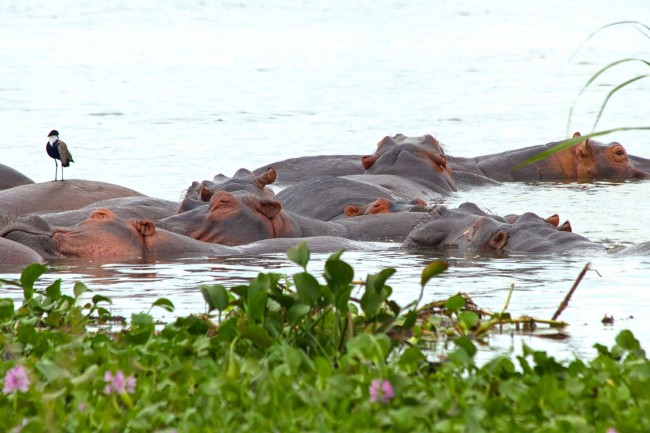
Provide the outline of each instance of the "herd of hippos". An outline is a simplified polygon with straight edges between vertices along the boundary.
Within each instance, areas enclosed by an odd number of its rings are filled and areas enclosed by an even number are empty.
[[[313,252],[331,252],[339,250],[377,250],[376,242],[392,242],[406,249],[439,249],[451,247],[458,250],[529,253],[564,253],[580,251],[606,251],[605,246],[572,232],[569,222],[561,223],[557,215],[543,218],[531,213],[500,216],[485,212],[475,204],[469,202],[452,209],[436,203],[458,190],[510,181],[581,181],[597,179],[621,180],[650,178],[650,160],[629,155],[619,143],[605,144],[589,139],[536,163],[517,168],[518,164],[557,143],[553,143],[472,158],[447,156],[440,144],[433,136],[409,137],[399,134],[381,139],[372,155],[327,155],[296,158],[276,162],[255,170],[240,169],[230,178],[219,174],[211,181],[193,182],[180,202],[149,197],[131,189],[108,183],[79,179],[37,183],[10,167],[0,165],[0,264],[18,268],[34,262],[55,263],[71,258],[146,260],[195,257],[220,257],[284,252],[304,238]],[[650,241],[607,253],[618,255],[650,255]],[[48,146],[57,146],[59,132],[51,131]],[[48,154],[57,160],[62,156],[48,149]]]

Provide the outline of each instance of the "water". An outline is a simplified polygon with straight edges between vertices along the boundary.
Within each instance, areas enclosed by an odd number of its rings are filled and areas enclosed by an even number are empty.
[[[650,24],[650,11],[644,1],[551,1],[538,5],[530,3],[459,1],[374,2],[288,1],[211,2],[179,0],[131,2],[112,0],[82,6],[65,0],[4,0],[0,5],[0,130],[4,135],[3,162],[38,181],[52,180],[52,163],[43,150],[49,129],[58,129],[76,160],[65,176],[122,184],[151,196],[177,200],[192,181],[233,174],[240,167],[252,169],[283,158],[321,154],[370,154],[382,136],[399,132],[409,135],[434,134],[453,156],[474,156],[562,139],[576,130],[589,133],[602,100],[615,85],[648,70],[631,62],[605,74],[578,99],[567,135],[567,113],[587,79],[608,62],[627,57],[648,57],[648,40],[630,26],[607,29],[582,46],[589,33],[610,22],[633,19]],[[561,318],[570,323],[567,340],[550,341],[534,337],[493,336],[485,353],[517,351],[522,341],[561,356],[590,356],[595,341],[610,345],[618,331],[628,327],[650,348],[647,288],[650,272],[647,258],[613,259],[603,255],[487,258],[457,256],[449,253],[450,271],[427,286],[424,301],[441,299],[459,291],[467,292],[484,310],[500,311],[511,283],[516,286],[509,311],[549,319],[587,261],[600,273],[588,272]],[[469,200],[498,213],[558,214],[571,221],[574,231],[612,247],[650,240],[646,226],[650,182],[607,183],[586,184],[512,184],[459,193],[446,200],[452,206]],[[203,311],[204,305],[196,286],[217,281],[232,286],[266,269],[290,273],[298,270],[280,255],[244,259],[137,263],[75,262],[47,273],[45,281],[62,278],[68,291],[76,280],[84,280],[94,291],[114,297],[113,313],[126,315],[148,309],[152,300],[165,295],[177,305],[177,315]],[[418,297],[420,270],[437,256],[392,250],[344,255],[361,277],[391,265],[399,270],[390,280],[399,301],[405,304]],[[612,98],[598,128],[647,125],[648,81],[640,80]],[[604,138],[622,142],[630,153],[650,157],[647,132],[631,131]],[[316,256],[309,269],[320,274],[324,256]],[[599,323],[606,313],[617,319],[612,327]]]

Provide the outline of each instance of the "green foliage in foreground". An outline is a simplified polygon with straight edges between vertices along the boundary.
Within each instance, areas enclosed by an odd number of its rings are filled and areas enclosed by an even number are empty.
[[[23,289],[24,301],[17,309],[10,299],[0,299],[0,378],[4,387],[0,399],[0,431],[45,432],[185,432],[242,431],[271,432],[389,431],[394,432],[605,432],[611,428],[621,432],[650,431],[650,363],[631,332],[622,332],[611,349],[600,346],[594,360],[560,363],[547,353],[524,348],[522,357],[497,357],[481,367],[474,362],[473,330],[480,327],[477,315],[463,309],[462,297],[455,296],[446,301],[446,311],[436,319],[417,317],[417,302],[403,309],[390,299],[392,289],[385,283],[395,271],[391,268],[367,277],[364,283],[355,281],[353,269],[337,253],[326,261],[322,283],[306,271],[310,252],[302,245],[289,252],[289,257],[305,269],[292,277],[262,272],[247,285],[234,287],[206,286],[201,288],[209,308],[217,314],[184,316],[158,330],[150,313],[134,314],[126,325],[115,332],[110,326],[110,299],[96,295],[84,304],[89,288],[77,282],[71,296],[62,293],[60,279],[43,290],[34,286],[46,268],[36,264],[25,269],[20,281],[2,281]],[[427,360],[426,340],[448,334],[455,343],[442,364]],[[434,262],[422,272],[422,287],[446,267],[445,262]],[[152,305],[173,311],[173,303],[161,298]],[[17,372],[28,375],[20,381]]]

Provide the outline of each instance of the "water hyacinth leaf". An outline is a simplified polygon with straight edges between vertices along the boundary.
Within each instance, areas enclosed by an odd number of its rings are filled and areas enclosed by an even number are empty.
[[[259,273],[256,278],[255,278],[249,282],[248,289],[247,297],[250,303],[251,298],[259,292],[267,293],[270,291],[271,283],[269,276],[263,273]]]
[[[464,328],[468,330],[473,328],[477,324],[479,320],[479,316],[475,312],[471,311],[463,311],[459,313],[459,321]]]
[[[69,377],[69,373],[66,369],[62,368],[49,359],[39,359],[35,364],[36,369],[45,377],[46,381],[51,382],[55,381],[60,379]]]
[[[459,347],[464,349],[470,357],[473,357],[477,350],[476,347],[468,337],[463,336],[454,340],[454,343]]]
[[[13,320],[15,312],[14,304],[12,300],[7,298],[2,298],[0,301],[0,324]]]
[[[306,272],[302,272],[294,275],[294,282],[299,299],[304,303],[310,305],[314,305],[320,296],[320,285],[314,276]]]
[[[448,299],[445,304],[445,308],[450,311],[453,312],[457,312],[461,309],[466,305],[466,301],[464,297],[460,294],[456,294]]]
[[[306,241],[301,241],[287,251],[287,257],[292,261],[304,269],[305,270],[310,258],[310,251]]]
[[[173,312],[175,310],[175,306],[174,305],[171,301],[166,298],[160,298],[153,302],[152,304],[152,308],[155,307],[159,307],[169,312]]]
[[[366,316],[369,318],[375,317],[377,314],[381,305],[381,298],[379,294],[373,290],[366,290],[363,295],[360,301],[360,304]]]
[[[386,268],[376,274],[368,274],[366,281],[366,290],[373,290],[379,293],[383,288],[387,279],[395,273],[397,269],[391,268]]]
[[[249,298],[247,306],[248,307],[247,311],[250,317],[254,320],[261,322],[264,320],[267,304],[268,297],[268,293],[263,291],[259,291],[250,296],[249,294]]]
[[[87,292],[91,292],[91,291],[85,284],[81,282],[76,282],[73,288],[73,292],[75,299],[82,295],[83,293]]]
[[[431,278],[443,272],[448,269],[448,263],[444,261],[438,260],[440,261],[435,261],[430,263],[422,272],[421,281],[421,287],[425,286]]]
[[[354,277],[354,272],[351,266],[345,262],[340,260],[328,260],[325,264],[325,277],[333,291],[335,292],[340,289],[347,287],[352,281]]]
[[[92,303],[95,305],[99,303],[100,302],[106,302],[110,304],[112,304],[112,300],[109,298],[105,296],[101,295],[94,295],[92,299]]]
[[[406,315],[406,317],[402,326],[406,330],[411,329],[415,324],[418,316],[416,311],[414,310],[410,310]]]
[[[311,306],[304,304],[295,304],[288,310],[287,317],[291,326],[294,326],[301,318],[305,316],[311,311]]]
[[[20,281],[21,285],[25,288],[33,289],[34,284],[39,277],[45,272],[47,271],[47,266],[38,263],[34,263],[29,265],[25,268],[21,274]]]
[[[221,285],[201,285],[200,290],[203,297],[208,306],[208,313],[216,309],[220,311],[224,311],[227,307],[229,303],[228,293],[225,287]]]
[[[61,281],[62,280],[58,279],[46,288],[45,292],[47,297],[53,300],[57,300],[61,295]]]
[[[426,361],[426,357],[419,348],[411,346],[405,349],[400,357],[398,364],[400,365],[400,367],[408,372],[415,372],[419,367],[422,363]]]
[[[332,254],[328,259],[329,260],[340,260],[340,258],[345,250],[342,249]]]
[[[81,374],[77,376],[70,379],[70,383],[75,386],[81,385],[81,384],[92,381],[98,374],[99,366],[96,364],[92,364]]]
[[[248,339],[258,346],[262,348],[266,348],[270,347],[273,342],[273,340],[265,329],[258,325],[249,325],[242,331],[241,336]]]

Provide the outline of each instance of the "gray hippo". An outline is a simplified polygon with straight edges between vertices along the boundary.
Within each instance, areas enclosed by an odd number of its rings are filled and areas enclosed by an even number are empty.
[[[313,252],[334,252],[341,249],[356,250],[368,250],[375,247],[371,245],[346,239],[329,236],[323,236],[306,239],[297,238],[287,239],[270,239],[244,246],[236,247],[206,243],[156,227],[153,221],[141,219],[122,219],[107,209],[98,209],[91,212],[87,219],[71,227],[59,227],[51,226],[38,216],[32,215],[1,221],[1,235],[29,247],[42,257],[50,261],[73,258],[120,259],[142,259],[146,260],[167,258],[241,256],[245,256],[284,252],[304,239]]]
[[[473,203],[464,203],[456,209],[449,209],[444,206],[435,206],[425,219],[409,233],[402,244],[402,248],[408,249],[453,247],[462,251],[468,250],[484,252],[549,253],[564,253],[580,251],[605,251],[605,247],[567,229],[568,223],[557,225],[558,218],[554,216],[544,219],[532,213],[527,213],[514,217],[505,218],[484,212]]]
[[[582,181],[598,179],[619,180],[646,178],[650,176],[647,160],[637,157],[629,158],[625,149],[619,142],[604,144],[592,139],[585,139],[581,143],[552,155],[538,162],[517,168],[519,164],[559,143],[557,142],[471,158],[449,157],[449,162],[456,172],[480,175],[499,181],[520,181],[541,180]],[[575,132],[574,138],[580,137],[580,132]],[[637,164],[644,168],[638,168]]]
[[[38,215],[51,225],[65,227],[74,225],[86,219],[91,211],[95,209],[104,208],[109,209],[119,217],[127,219],[147,219],[156,221],[176,214],[179,206],[179,202],[145,196],[133,196],[129,197],[120,197],[97,201],[76,210],[57,212],[38,212],[33,214]]]
[[[109,183],[87,180],[72,179],[61,182],[46,182],[23,185],[0,191],[0,213],[7,215],[21,215],[38,212],[74,210],[98,201],[118,197],[141,196],[144,195],[131,189]]]
[[[592,139],[586,139],[581,143],[535,164],[516,169],[515,166],[561,142],[555,142],[469,158],[444,154],[458,189],[466,189],[477,186],[505,181],[562,180],[568,181],[602,179],[618,180],[636,178],[646,178],[650,172],[650,159],[629,155],[621,144],[616,142],[604,144]],[[294,183],[309,179],[314,175],[348,176],[362,174],[362,167],[354,163],[363,160],[363,155],[324,155],[299,158],[293,158],[288,165],[284,160],[271,164],[276,168],[280,181]],[[417,137],[410,137],[410,142],[417,141]],[[575,133],[574,138],[581,134]],[[256,169],[255,174],[262,169]]]
[[[276,196],[286,210],[307,216],[327,221],[344,217],[343,211],[346,205],[362,206],[377,198],[385,198],[391,200],[408,201],[422,198],[428,202],[436,201],[456,190],[456,186],[441,145],[430,135],[412,138],[399,134],[394,137],[385,137],[378,144],[375,153],[361,158],[361,162],[365,170],[364,174],[335,177],[331,176],[313,177],[303,182],[290,186],[279,192]]]
[[[12,269],[21,268],[32,263],[45,263],[45,259],[35,251],[28,247],[14,241],[0,237],[0,269]]]
[[[370,215],[333,221],[323,221],[286,211],[278,200],[265,199],[252,195],[237,195],[222,190],[212,196],[209,205],[166,218],[157,223],[160,228],[206,242],[228,245],[241,245],[263,239],[278,238],[310,237],[327,235],[362,241],[384,241],[401,242],[409,231],[414,227],[426,216],[426,212],[416,212]]]
[[[28,177],[14,169],[6,165],[0,164],[0,190],[4,190],[18,186],[23,185],[32,184],[35,182]]]

